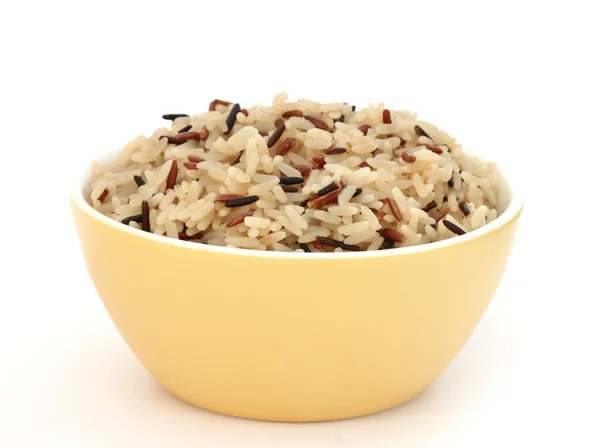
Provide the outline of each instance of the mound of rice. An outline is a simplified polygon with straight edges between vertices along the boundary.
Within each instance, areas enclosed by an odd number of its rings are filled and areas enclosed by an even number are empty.
[[[414,113],[386,109],[382,103],[359,110],[347,103],[320,104],[306,99],[288,103],[286,93],[275,95],[271,106],[256,105],[247,109],[222,100],[212,101],[207,112],[190,117],[184,114],[165,115],[171,126],[158,129],[149,137],[140,136],[126,145],[114,162],[104,165],[94,162],[87,193],[94,208],[113,219],[135,228],[174,238],[207,244],[256,250],[309,252],[375,250],[418,245],[454,237],[484,226],[498,216],[498,195],[502,180],[494,164],[466,156],[453,138],[430,123],[418,120]]]

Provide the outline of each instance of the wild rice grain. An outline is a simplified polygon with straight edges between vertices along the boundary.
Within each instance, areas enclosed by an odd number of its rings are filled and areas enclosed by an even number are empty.
[[[204,232],[198,232],[194,234],[190,235],[189,235],[185,232],[179,232],[178,235],[179,239],[183,241],[188,241],[197,240],[201,239],[204,234]]]
[[[405,237],[399,230],[391,228],[386,228],[381,231],[381,236],[394,242],[402,243],[405,239]]]
[[[461,146],[445,132],[426,122],[417,120],[416,114],[371,104],[358,111],[347,102],[323,104],[307,100],[288,102],[286,94],[278,94],[270,105],[242,109],[239,104],[214,99],[209,106],[210,112],[197,115],[167,114],[164,118],[173,121],[146,137],[139,137],[126,145],[118,159],[107,165],[93,164],[88,197],[91,206],[110,218],[136,229],[144,227],[144,207],[150,219],[146,231],[183,240],[195,233],[203,244],[290,252],[301,251],[300,244],[306,244],[314,252],[342,252],[341,243],[365,250],[425,244],[457,236],[443,225],[435,225],[445,220],[468,233],[496,219],[506,208],[503,179],[493,164],[461,153]],[[329,247],[316,240],[317,236],[338,241]],[[240,214],[245,214],[234,228],[228,228]]]
[[[215,99],[209,105],[209,111],[216,111],[216,107],[220,105],[224,106],[228,106],[232,103],[231,102]]]
[[[236,226],[244,222],[245,218],[253,215],[254,211],[250,210],[252,211],[245,212],[234,218],[233,218],[227,222],[226,227],[229,228]]]
[[[449,230],[457,235],[462,235],[466,234],[466,231],[459,227],[455,224],[449,221],[444,219],[442,222],[446,227]]]
[[[416,125],[415,124],[414,129],[416,134],[420,137],[426,137],[431,139],[431,138],[420,126]]]
[[[150,232],[150,212],[149,205],[147,201],[143,201],[142,204],[142,230],[148,232]]]
[[[320,156],[316,156],[318,157],[313,157],[312,160],[314,163],[313,170],[316,169],[321,169],[325,164],[325,158]]]
[[[139,215],[128,216],[130,217],[125,218],[121,221],[122,223],[127,225],[128,224],[131,222],[141,223],[143,218],[142,214],[137,214]]]
[[[270,148],[276,144],[277,142],[281,137],[285,130],[286,129],[285,124],[280,124],[275,130],[269,139],[267,143],[267,147]]]
[[[282,156],[288,153],[296,144],[296,139],[294,138],[287,138],[284,142],[279,145],[276,151],[276,155],[280,155]]]
[[[432,201],[423,208],[422,211],[427,212],[428,212],[433,209],[437,207],[437,204],[435,200],[433,201]]]
[[[239,103],[235,103],[232,108],[226,120],[227,130],[223,133],[225,134],[229,134],[235,123],[236,119],[237,113],[241,111],[241,107],[240,107]]]
[[[208,139],[209,133],[209,132],[207,128],[205,127],[198,131],[198,139],[199,141]]]
[[[167,137],[167,142],[170,144],[174,144],[178,145],[186,142],[190,140],[200,140],[200,134],[197,132],[184,132],[186,133],[175,134],[177,135]]]
[[[175,119],[185,117],[189,117],[189,115],[185,114],[165,114],[161,116],[163,119],[168,120],[174,121]]]
[[[283,113],[282,116],[283,118],[298,117],[303,117],[304,115],[302,111],[300,110],[294,109],[296,110],[290,110]]]
[[[388,109],[384,109],[382,115],[382,120],[383,124],[390,124],[392,123],[390,111]]]
[[[316,127],[323,130],[328,131],[329,131],[329,127],[328,127],[327,123],[319,118],[309,115],[305,115],[304,118],[310,122]]]
[[[108,189],[104,189],[102,193],[98,196],[98,200],[100,203],[104,203],[103,202],[109,193],[109,191]]]
[[[365,124],[365,125],[360,126],[358,129],[362,132],[364,136],[366,136],[371,126]]]
[[[307,206],[312,209],[317,209],[325,205],[335,201],[341,192],[341,188],[336,190],[322,196],[318,196],[308,201]]]
[[[299,165],[292,162],[289,163],[291,167],[299,171],[303,176],[307,176],[310,174],[311,170],[311,169],[309,166],[305,165]]]
[[[466,201],[461,201],[458,206],[460,210],[465,217],[469,216],[470,212],[470,210]]]
[[[450,209],[448,205],[449,204],[444,203],[440,208],[430,213],[430,217],[434,219],[437,223],[441,220],[449,213]]]
[[[300,184],[304,182],[304,178],[300,177],[280,177],[279,181],[280,185],[295,185]]]
[[[406,162],[407,163],[413,163],[416,161],[416,157],[414,154],[407,152],[403,152],[401,155],[402,160]]]
[[[333,182],[328,185],[320,189],[317,193],[318,196],[323,196],[337,189],[338,188],[336,184]]]
[[[346,148],[340,147],[334,147],[332,148],[326,149],[324,152],[325,155],[331,155],[342,154],[347,152]]]
[[[225,206],[229,208],[233,208],[248,205],[253,203],[259,200],[259,196],[253,195],[255,196],[250,196],[244,197],[237,199],[230,200],[225,203]]]
[[[398,222],[402,221],[403,217],[398,206],[396,202],[393,198],[387,198],[387,202],[391,212]]]
[[[227,202],[233,200],[240,199],[244,197],[243,195],[235,194],[224,194],[217,196],[215,199],[216,202]]]
[[[372,209],[373,212],[378,220],[381,221],[386,216],[385,212],[381,209]]]
[[[331,238],[318,236],[317,241],[322,244],[332,247],[339,248],[351,251],[359,251],[360,247],[356,245],[349,245],[344,243],[340,241],[335,240]]]
[[[166,190],[172,189],[175,185],[177,177],[178,171],[178,165],[176,160],[173,160],[172,163],[166,182]]]
[[[233,165],[235,165],[240,162],[242,156],[244,152],[244,150],[240,151],[240,152],[237,157],[233,163]]]
[[[440,155],[443,154],[443,150],[439,147],[434,145],[429,144],[425,144],[425,147],[436,154]]]
[[[384,241],[381,246],[380,249],[387,250],[385,249],[390,249],[394,247],[395,242],[394,240],[389,238],[385,238]]]
[[[300,247],[304,252],[310,253],[311,251],[308,245],[304,243],[302,243],[301,242]]]

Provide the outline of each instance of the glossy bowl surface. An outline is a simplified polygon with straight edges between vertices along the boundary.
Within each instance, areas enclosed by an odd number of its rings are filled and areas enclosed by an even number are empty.
[[[507,208],[496,221],[463,236],[422,246],[361,253],[312,254],[269,252],[222,248],[160,237],[117,223],[94,210],[83,197],[82,187],[89,177],[88,169],[71,191],[72,211],[89,274],[113,322],[139,360],[162,386],[179,398],[203,408],[233,416],[272,421],[324,421],[360,416],[391,408],[419,394],[439,376],[467,341],[491,300],[500,281],[511,250],[524,200],[504,172],[512,191],[506,188]]]

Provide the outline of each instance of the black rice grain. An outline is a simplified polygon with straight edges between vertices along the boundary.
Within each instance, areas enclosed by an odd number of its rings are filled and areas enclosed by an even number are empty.
[[[225,201],[225,206],[229,208],[233,208],[248,205],[253,203],[259,200],[259,196],[255,195],[251,196],[243,197],[242,198],[230,200],[226,202]]]
[[[190,131],[190,130],[192,127],[192,125],[188,125],[186,126],[177,132],[180,134],[183,133]]]
[[[423,136],[431,139],[431,138],[420,126],[416,125],[415,125],[414,129],[416,134],[420,137]]]
[[[467,201],[461,201],[458,206],[461,212],[462,212],[465,217],[469,215],[470,214],[470,210],[468,204],[465,202]]]
[[[304,243],[302,243],[301,242],[300,247],[304,252],[310,253],[311,251],[308,245]]]
[[[380,248],[381,249],[389,249],[394,247],[395,241],[389,238],[385,238]]]
[[[360,247],[356,245],[350,245],[346,244],[343,242],[335,240],[331,238],[324,237],[318,236],[316,240],[323,244],[332,247],[338,247],[346,250],[353,251],[359,251]]]
[[[226,120],[227,129],[225,133],[226,135],[230,132],[233,127],[235,123],[237,114],[241,111],[241,107],[239,103],[235,103],[232,108]]]
[[[298,187],[294,185],[287,185],[283,184],[285,185],[281,185],[282,190],[287,193],[295,193],[299,191],[299,187]]]
[[[323,196],[337,189],[338,188],[336,184],[333,182],[319,190],[317,193],[318,196]]]
[[[449,230],[457,235],[462,235],[466,234],[466,231],[449,221],[444,219],[442,222],[446,227]]]
[[[437,205],[436,201],[431,201],[430,203],[425,206],[422,210],[426,212],[428,212],[436,207],[437,207]]]
[[[363,188],[357,188],[355,192],[352,197],[353,198],[361,194],[363,190],[361,189]]]
[[[145,185],[145,182],[142,177],[138,175],[134,175],[133,178],[138,187]]]
[[[143,215],[141,214],[137,214],[139,215],[128,216],[130,217],[125,218],[121,221],[122,223],[127,225],[131,222],[141,223],[143,219]]]
[[[148,202],[143,200],[142,205],[142,230],[148,232],[150,232],[150,220],[149,211],[150,211]]]
[[[244,152],[244,150],[240,151],[240,152],[237,157],[233,163],[233,165],[234,165],[240,162],[242,156]]]
[[[324,152],[325,155],[331,155],[342,154],[347,152],[346,148],[342,147],[334,147],[332,148],[326,149]]]
[[[453,177],[447,182],[449,187],[452,188],[454,187],[454,181]]]
[[[280,185],[295,185],[300,184],[304,182],[304,179],[301,177],[280,177]]]
[[[161,116],[163,119],[168,120],[174,121],[175,119],[183,117],[189,117],[189,115],[187,114],[165,114]]]

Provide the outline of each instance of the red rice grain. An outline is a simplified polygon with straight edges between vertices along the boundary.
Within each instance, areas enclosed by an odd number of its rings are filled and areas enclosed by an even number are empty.
[[[304,118],[310,122],[316,127],[323,130],[329,131],[329,128],[326,122],[319,118],[309,115],[305,115]]]
[[[166,190],[168,190],[174,188],[176,182],[178,171],[178,165],[176,160],[173,160],[168,176],[166,182]]]
[[[398,222],[402,221],[403,217],[398,206],[396,202],[393,198],[387,198],[387,202],[391,212]]]
[[[245,212],[234,218],[233,218],[227,222],[226,227],[230,228],[240,224],[244,221],[245,217],[248,217],[253,215],[254,211],[250,210],[252,211]]]

